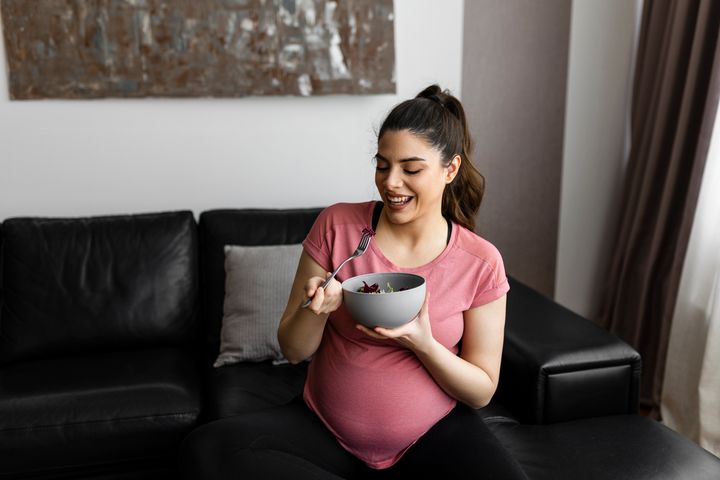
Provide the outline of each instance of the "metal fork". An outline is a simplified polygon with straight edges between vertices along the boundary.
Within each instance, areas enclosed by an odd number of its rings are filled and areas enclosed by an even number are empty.
[[[369,244],[371,238],[375,233],[367,230],[363,230],[363,234],[361,238],[358,246],[351,256],[341,263],[330,276],[324,282],[320,287],[325,288],[328,284],[336,275],[339,271],[346,263],[355,258],[363,254],[366,250]],[[313,298],[308,298],[301,306],[301,308],[306,308],[311,302]]]

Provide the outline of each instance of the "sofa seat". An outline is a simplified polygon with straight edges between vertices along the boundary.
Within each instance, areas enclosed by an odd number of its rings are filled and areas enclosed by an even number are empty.
[[[535,425],[512,422],[488,422],[489,427],[521,465],[530,479],[540,480],[581,478],[587,480],[717,480],[720,469],[720,459],[660,423],[639,415],[627,414],[591,418],[543,425]]]
[[[628,414],[589,418],[543,425],[524,424],[514,419],[502,405],[493,403],[477,411],[508,452],[519,462],[529,480],[563,480],[567,479],[602,480],[717,480],[720,469],[720,460],[660,423],[637,414]],[[243,419],[229,417],[208,422],[193,431],[185,440],[181,448],[180,463],[187,478],[220,479],[236,476],[244,457],[240,447],[235,445],[236,433],[242,429]],[[302,465],[305,472],[319,479],[335,480],[340,478],[323,469],[320,464],[295,456],[290,445],[287,451],[275,451],[271,459],[278,464],[268,466],[268,478],[293,478],[292,468]]]
[[[70,357],[18,362],[0,367],[0,474],[26,472],[30,463],[33,470],[72,469],[77,473],[79,467],[106,464],[130,458],[145,458],[172,455],[183,436],[196,425],[201,406],[200,401],[201,383],[196,360],[180,348],[154,348],[134,351],[122,351]]]
[[[207,421],[230,417],[286,403],[302,392],[307,372],[307,362],[302,362],[296,365],[288,364],[273,365],[271,361],[259,362],[244,362],[232,365],[227,365],[217,368],[211,367],[213,361],[209,360],[204,363],[211,366],[205,372],[204,377],[209,382],[207,386],[208,396],[205,413]]]

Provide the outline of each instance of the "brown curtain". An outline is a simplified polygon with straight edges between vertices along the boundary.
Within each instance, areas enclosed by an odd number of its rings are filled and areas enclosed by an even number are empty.
[[[635,347],[644,358],[640,397],[641,405],[655,418],[659,418],[660,396],[671,322],[712,129],[707,126],[713,122],[716,105],[708,98],[716,98],[710,87],[710,79],[718,47],[718,26],[720,22],[720,0],[645,0],[636,60],[631,117],[631,149],[626,174],[617,235],[599,311],[597,322]]]

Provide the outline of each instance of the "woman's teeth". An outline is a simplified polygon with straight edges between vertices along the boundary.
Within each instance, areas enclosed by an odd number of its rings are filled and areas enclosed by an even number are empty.
[[[413,198],[409,196],[403,196],[401,197],[388,197],[388,200],[390,204],[395,205],[402,205],[407,203]]]

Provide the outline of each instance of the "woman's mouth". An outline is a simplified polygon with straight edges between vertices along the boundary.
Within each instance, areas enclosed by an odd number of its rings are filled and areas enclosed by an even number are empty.
[[[412,200],[413,196],[387,196],[388,205],[392,207],[401,207],[406,205]]]

